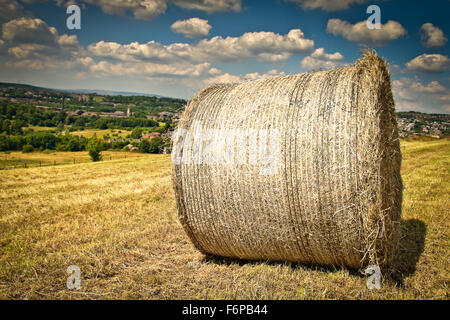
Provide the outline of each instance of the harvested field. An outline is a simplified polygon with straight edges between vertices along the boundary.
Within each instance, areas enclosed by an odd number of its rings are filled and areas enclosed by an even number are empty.
[[[20,299],[221,299],[448,299],[450,274],[449,258],[450,158],[450,139],[441,139],[432,141],[402,141],[402,175],[405,187],[403,203],[402,231],[399,274],[384,278],[381,290],[367,290],[365,277],[359,273],[342,268],[324,268],[291,263],[250,262],[204,256],[194,248],[178,222],[170,175],[171,170],[170,155],[153,155],[143,158],[131,158],[93,163],[35,168],[0,170],[0,298]],[[66,268],[72,264],[80,267],[82,280],[80,290],[69,291],[66,286]]]

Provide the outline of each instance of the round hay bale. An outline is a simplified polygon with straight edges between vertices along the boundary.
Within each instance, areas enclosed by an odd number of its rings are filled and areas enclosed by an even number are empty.
[[[390,77],[386,63],[372,51],[366,51],[363,57],[353,65],[326,71],[268,78],[233,85],[213,85],[201,91],[188,105],[178,124],[172,152],[174,185],[180,221],[195,246],[204,253],[253,260],[291,261],[324,265],[345,265],[354,269],[373,264],[385,267],[391,264],[399,235],[403,186],[400,173],[401,157]]]

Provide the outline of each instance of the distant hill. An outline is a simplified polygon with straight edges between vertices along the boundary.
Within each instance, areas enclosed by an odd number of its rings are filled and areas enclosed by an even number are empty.
[[[155,94],[141,93],[136,92],[118,91],[105,90],[97,89],[72,89],[74,90],[66,89],[59,89],[59,91],[66,92],[81,94],[86,94],[95,93],[98,95],[108,95],[115,96],[119,95],[124,96],[144,96],[162,98],[166,96],[164,96]]]
[[[402,118],[424,119],[435,121],[439,121],[444,120],[448,122],[450,122],[450,114],[427,113],[424,113],[415,111],[411,111],[403,112],[405,111],[401,111],[396,113],[399,118]]]
[[[1,82],[0,83],[0,88],[7,88],[11,87],[12,88],[28,90],[45,91],[57,91],[59,90],[49,88],[39,87],[26,84],[11,83]]]
[[[41,91],[67,92],[71,93],[84,94],[96,93],[98,95],[104,95],[119,96],[117,95],[126,96],[144,96],[151,97],[164,98],[165,96],[155,94],[132,92],[122,91],[118,91],[95,89],[60,89],[40,87],[26,84],[0,82],[0,88],[9,87],[13,87],[19,89]]]

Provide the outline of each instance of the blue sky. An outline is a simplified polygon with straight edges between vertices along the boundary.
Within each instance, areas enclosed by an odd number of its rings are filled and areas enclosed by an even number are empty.
[[[351,63],[359,57],[363,48],[373,48],[390,63],[397,110],[409,110],[450,113],[450,65],[448,37],[450,30],[447,14],[450,10],[450,0],[413,1],[395,0],[374,1],[358,0],[269,0],[265,1],[245,0],[114,0],[56,1],[34,0],[0,0],[0,21],[2,28],[0,43],[1,81],[16,82],[65,89],[98,89],[152,93],[175,97],[192,98],[198,90],[211,83],[226,83],[250,80],[262,77],[327,69]],[[81,9],[81,30],[69,30],[66,26],[66,6],[77,3]],[[377,4],[381,11],[381,30],[370,30],[365,26],[367,6]]]

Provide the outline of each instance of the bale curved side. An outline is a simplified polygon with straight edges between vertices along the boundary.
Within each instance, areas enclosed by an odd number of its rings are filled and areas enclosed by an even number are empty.
[[[367,52],[354,65],[328,71],[270,78],[232,85],[214,85],[203,90],[189,104],[178,125],[178,130],[185,132],[174,139],[174,152],[173,179],[180,221],[195,246],[204,253],[249,259],[285,260],[330,265],[344,265],[357,268],[370,264],[390,265],[398,238],[402,189],[400,170],[401,157],[389,75],[386,63],[373,52]],[[277,132],[272,138],[278,143],[277,158],[263,164],[253,161],[261,149],[262,134],[254,136],[255,132]],[[231,154],[239,156],[229,161],[204,162],[198,155],[200,150],[220,158],[224,151],[224,145],[233,149]],[[279,164],[271,174],[261,174],[261,168]],[[227,142],[236,134],[238,141]]]

